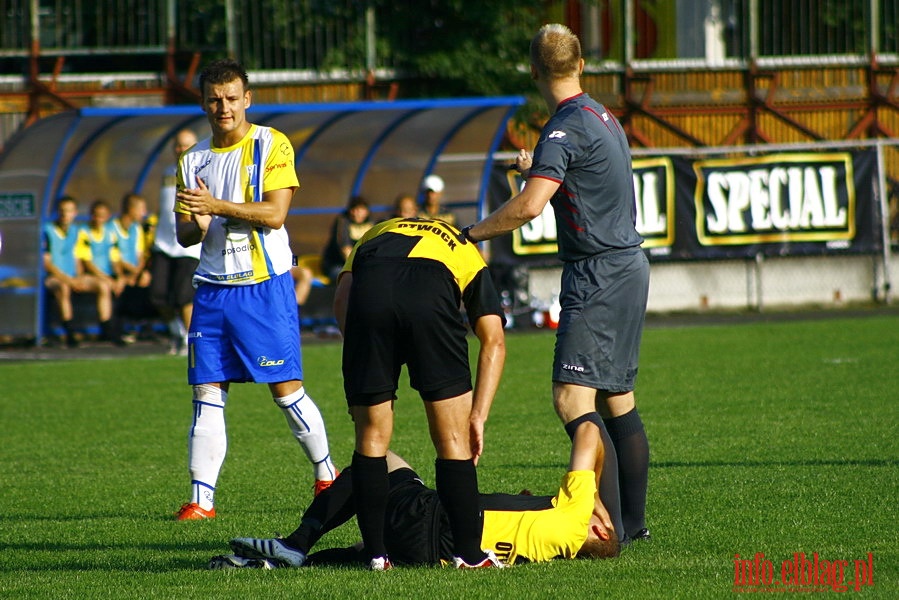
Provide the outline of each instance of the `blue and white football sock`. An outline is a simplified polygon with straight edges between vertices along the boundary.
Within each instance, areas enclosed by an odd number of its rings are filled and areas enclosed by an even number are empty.
[[[286,396],[272,399],[282,409],[288,424],[294,436],[300,443],[313,466],[316,480],[333,480],[336,476],[336,469],[331,459],[325,425],[321,414],[316,404],[306,393],[304,387],[300,387],[297,391]]]
[[[198,505],[205,510],[211,510],[214,506],[214,500],[215,488],[197,480],[192,480],[191,485],[191,489],[192,489],[190,502]]]
[[[193,399],[194,417],[189,436],[189,466],[192,482],[192,502],[199,504],[201,508],[208,510],[213,507],[216,482],[227,451],[227,442],[224,409],[228,394],[216,386],[207,384],[193,385],[194,395]]]

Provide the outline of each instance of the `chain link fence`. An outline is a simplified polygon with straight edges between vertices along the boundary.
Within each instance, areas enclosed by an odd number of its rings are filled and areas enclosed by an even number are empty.
[[[398,15],[417,14],[427,17],[428,7],[417,0],[368,1],[348,0],[0,0],[0,57],[24,57],[39,43],[42,55],[71,57],[77,71],[107,70],[111,67],[145,71],[142,61],[121,59],[135,54],[164,53],[172,42],[176,52],[239,56],[251,70],[359,71],[396,68],[397,57],[415,50],[416,32],[408,31]],[[592,60],[623,64],[638,61],[692,61],[712,65],[734,60],[817,61],[862,60],[875,53],[890,61],[899,56],[899,0],[689,0],[657,2],[633,0],[597,2],[584,1],[563,16],[546,6],[546,19],[569,17],[584,42],[585,55]],[[103,60],[79,60],[77,56],[103,56]]]

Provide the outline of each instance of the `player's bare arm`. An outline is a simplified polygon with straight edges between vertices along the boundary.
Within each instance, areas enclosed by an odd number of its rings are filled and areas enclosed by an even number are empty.
[[[176,215],[176,237],[179,244],[183,247],[189,247],[202,242],[208,229],[209,224],[211,220],[211,215],[201,215],[180,213]]]
[[[517,195],[472,227],[468,232],[472,239],[479,241],[490,239],[511,232],[540,215],[558,188],[560,183],[544,178],[530,178],[523,190]]]
[[[74,279],[65,273],[55,265],[52,261],[51,255],[49,253],[45,253],[43,257],[44,269],[48,276],[53,278],[63,285],[71,285]]]
[[[593,513],[598,519],[605,530],[604,534],[597,533],[601,539],[608,539],[609,534],[613,529],[611,518],[598,493],[605,459],[605,446],[601,442],[596,449],[593,470],[595,474],[595,479],[597,491],[594,497],[594,508]],[[589,456],[584,456],[583,459],[589,462]],[[574,444],[572,450],[574,453]]]
[[[578,435],[573,438],[568,471],[591,470],[595,473],[596,490],[599,489],[602,474],[605,455],[605,449],[602,443],[594,444],[590,436]],[[608,513],[600,498],[598,492],[594,496],[594,504],[593,515],[602,527],[594,531],[601,539],[609,539],[609,532],[613,531],[612,523]],[[591,432],[595,429],[591,423],[582,423],[581,428],[588,428]]]
[[[594,471],[596,478],[597,485],[599,484],[605,452],[602,444],[597,445],[588,443],[585,439],[575,436],[572,442],[568,471]],[[595,425],[585,422],[579,426],[585,428],[596,429]]]
[[[484,426],[498,388],[504,366],[506,353],[504,332],[501,318],[497,315],[484,315],[475,322],[474,330],[480,344],[474,389],[472,409],[469,422],[471,450],[476,465],[482,452],[484,443],[483,438]]]
[[[218,199],[213,196],[202,180],[198,180],[198,188],[181,190],[176,194],[181,206],[191,214],[203,216],[216,216],[241,220],[254,227],[267,227],[273,229],[278,229],[284,224],[294,192],[294,188],[285,188],[267,191],[263,194],[261,202],[238,203],[225,199]]]
[[[610,539],[611,534],[614,530],[612,524],[609,514],[597,493],[595,498],[593,514],[591,520],[591,531],[601,539],[606,540]]]

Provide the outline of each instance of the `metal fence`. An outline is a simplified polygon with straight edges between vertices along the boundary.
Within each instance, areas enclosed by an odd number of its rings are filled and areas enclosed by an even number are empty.
[[[159,52],[165,50],[169,15],[166,7],[170,0],[0,0],[0,13],[2,17],[0,48],[5,56],[25,56],[30,50],[33,42],[37,42],[44,54],[126,53]]]
[[[72,56],[79,71],[99,71],[125,63],[115,59],[118,55],[160,54],[168,51],[240,56],[248,68],[258,70],[284,69],[320,71],[392,68],[397,48],[410,46],[409,34],[391,29],[391,16],[411,2],[367,3],[350,0],[53,0],[0,0],[0,58],[27,57],[37,43],[42,56]],[[147,70],[139,59],[131,59],[131,70]],[[83,55],[104,56],[104,61],[77,60]]]
[[[405,13],[426,13],[425,4],[414,0],[21,0],[0,0],[0,58],[27,57],[37,42],[41,55],[104,56],[104,60],[75,62],[79,70],[91,71],[124,65],[141,72],[147,68],[133,54],[162,53],[168,50],[239,56],[252,70],[358,71],[397,68],[398,58],[415,50],[414,33],[402,30],[395,16]],[[644,61],[662,67],[667,63],[710,65],[771,59],[780,62],[862,60],[875,53],[893,61],[899,54],[899,0],[625,0],[584,0],[575,11],[567,13],[584,42],[585,54],[594,61],[615,65]],[[552,3],[534,2],[553,17]],[[132,55],[130,62],[112,60],[119,55]]]
[[[602,2],[582,10],[583,23],[581,37],[587,40],[588,55],[599,61],[639,63],[641,68],[650,68],[674,61],[678,66],[739,64],[750,60],[773,61],[780,64],[861,60],[872,54],[883,54],[892,60],[899,51],[899,0],[701,0],[671,1],[633,0],[629,2]]]

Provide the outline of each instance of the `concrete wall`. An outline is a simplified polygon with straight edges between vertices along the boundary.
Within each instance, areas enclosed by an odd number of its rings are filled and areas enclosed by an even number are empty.
[[[648,311],[659,313],[684,311],[795,308],[806,306],[835,307],[851,303],[866,303],[876,300],[881,302],[893,299],[885,284],[899,285],[899,253],[893,252],[884,271],[882,257],[862,256],[768,258],[759,262],[742,260],[726,261],[652,264]],[[531,269],[529,273],[529,293],[536,303],[548,305],[559,291],[561,268]]]

